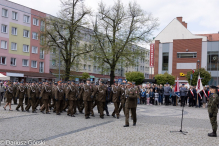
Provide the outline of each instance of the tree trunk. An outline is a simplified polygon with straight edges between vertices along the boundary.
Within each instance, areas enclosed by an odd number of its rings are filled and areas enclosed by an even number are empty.
[[[65,72],[65,81],[68,81],[70,76],[70,65],[67,65],[66,63]]]
[[[110,85],[114,84],[114,80],[115,76],[114,73],[114,69],[111,69],[110,78]]]

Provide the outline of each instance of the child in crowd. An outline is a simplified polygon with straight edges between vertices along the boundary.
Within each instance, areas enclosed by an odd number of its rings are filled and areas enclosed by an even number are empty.
[[[155,90],[155,105],[159,105],[158,104],[159,92],[158,94],[157,90]]]

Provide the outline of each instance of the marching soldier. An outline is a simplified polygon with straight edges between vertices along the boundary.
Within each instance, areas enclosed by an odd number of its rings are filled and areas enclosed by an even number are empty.
[[[41,111],[43,114],[45,109],[46,109],[46,114],[50,114],[49,111],[49,106],[48,108],[49,104],[49,97],[50,97],[52,93],[52,89],[48,82],[49,81],[46,81],[44,86],[41,91],[40,96],[40,100],[42,98],[43,99],[43,103],[45,108],[42,108]]]
[[[74,109],[75,115],[76,113],[76,108],[78,108],[79,113],[84,114],[83,111],[84,108],[83,99],[82,99],[80,94],[81,88],[82,85],[79,85],[79,83],[76,83],[77,93],[77,98],[76,105]]]
[[[39,83],[39,85],[36,85],[36,100],[35,109],[37,109],[37,107],[40,103],[40,106],[42,106],[42,99],[39,98],[41,91],[42,87],[42,83]]]
[[[67,88],[66,94],[66,98],[68,99],[69,106],[67,114],[68,116],[75,117],[74,114],[75,114],[75,110],[77,99],[77,89],[74,85],[74,82],[71,82],[71,86],[70,84]]]
[[[106,93],[107,89],[106,88],[103,84],[101,80],[99,83],[99,86],[97,88],[97,93],[96,98],[98,105],[97,104],[100,115],[100,118],[103,119],[104,119],[104,113],[103,113],[106,100]]]
[[[82,86],[81,91],[80,93],[83,99],[85,108],[85,119],[89,119],[90,118],[89,116],[91,112],[93,103],[94,92],[94,88],[93,87],[90,83],[90,79],[87,79],[87,83]]]
[[[133,88],[132,87],[132,83],[130,82],[128,82],[129,86],[128,84],[128,89],[125,90],[126,101],[125,104],[125,114],[126,120],[125,118],[125,123],[124,127],[129,127],[129,110],[131,111],[133,119],[133,126],[136,126],[137,119],[136,115],[137,99],[136,101],[137,97],[137,93],[135,89]]]
[[[113,104],[114,102],[114,107],[115,107],[113,112],[112,115],[115,119],[116,118],[115,115],[116,114],[117,115],[117,119],[119,119],[119,111],[120,99],[119,99],[121,95],[121,90],[119,86],[118,85],[118,81],[117,83],[116,81],[114,86],[112,86],[111,92],[111,96],[110,94]]]
[[[56,114],[59,115],[60,115],[61,111],[62,113],[63,106],[64,92],[64,90],[61,85],[61,80],[60,82],[59,80],[58,85],[55,90],[55,94],[56,104]]]
[[[30,107],[32,106],[32,113],[36,113],[35,105],[36,103],[36,87],[34,81],[31,86],[27,89],[27,96],[29,97],[29,101],[27,106],[26,106],[25,110],[29,112]]]
[[[9,111],[13,111],[11,108],[11,101],[13,97],[13,89],[11,81],[10,83],[9,81],[8,86],[6,89],[5,95],[7,99],[7,104],[3,107],[5,111],[6,109],[6,108],[9,104]]]
[[[210,91],[211,93],[208,104],[208,111],[210,120],[212,127],[213,132],[212,133],[208,133],[208,136],[211,137],[217,137],[217,126],[218,128],[217,121],[217,117],[218,109],[217,105],[219,104],[219,99],[216,89],[217,91],[217,87],[215,86],[211,86]]]
[[[68,85],[71,83],[67,83],[65,82],[63,87],[64,91],[64,100],[63,111],[67,112],[66,111],[67,107],[68,109],[69,103],[68,98],[66,97]]]
[[[20,107],[22,108],[20,109],[24,112],[23,102],[26,92],[26,88],[23,84],[23,82],[20,82],[20,84],[17,89],[16,96],[16,98],[19,98],[19,103],[17,107],[16,108],[16,109],[18,112]]]
[[[119,113],[120,113],[122,109],[123,111],[125,116],[125,89],[122,84],[121,86],[120,84],[121,92],[121,103],[119,109]]]
[[[51,100],[52,98],[52,103],[49,108],[50,108],[50,111],[53,107],[53,112],[57,111],[56,110],[55,106],[56,106],[55,92],[55,90],[57,87],[56,88],[57,83],[53,83],[52,88],[52,95]]]
[[[13,87],[12,85],[13,91],[13,101],[16,106],[17,104],[17,100],[15,95],[16,95],[17,88],[18,86],[17,82],[14,82]]]

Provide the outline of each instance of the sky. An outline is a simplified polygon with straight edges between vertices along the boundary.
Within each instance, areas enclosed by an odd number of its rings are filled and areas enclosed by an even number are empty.
[[[145,12],[154,14],[152,15],[159,19],[159,28],[153,32],[153,37],[156,37],[160,31],[161,31],[175,18],[180,16],[183,17],[183,21],[187,23],[188,30],[194,34],[213,33],[219,33],[219,15],[218,11],[219,5],[219,0],[135,0],[141,7]],[[40,11],[49,14],[56,16],[61,7],[60,0],[8,0]],[[91,8],[94,14],[97,10],[98,4],[102,1],[100,0],[85,0],[85,5]],[[117,0],[103,0],[102,2],[110,6]],[[133,0],[120,0],[127,5],[131,1],[135,1]]]

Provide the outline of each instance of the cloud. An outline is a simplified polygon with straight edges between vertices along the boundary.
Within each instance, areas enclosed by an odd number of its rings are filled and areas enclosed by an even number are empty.
[[[152,0],[154,1],[148,0],[135,0],[142,8],[144,10],[153,14],[154,17],[158,17],[160,25],[158,30],[155,31],[153,36],[155,36],[161,31],[175,18],[182,15],[184,21],[188,23],[188,28],[191,32],[196,34],[205,32],[206,33],[217,33],[219,30],[218,8],[219,4],[219,0],[180,0],[182,1],[176,0]],[[36,1],[30,0],[10,0],[12,1],[31,8],[56,16],[57,13],[60,9],[60,4],[61,4],[59,0],[34,0]],[[85,4],[92,9],[93,13],[97,12],[98,4],[101,0],[85,0]],[[102,0],[106,5],[112,5],[116,0]],[[129,0],[122,0],[126,5],[129,3]]]

